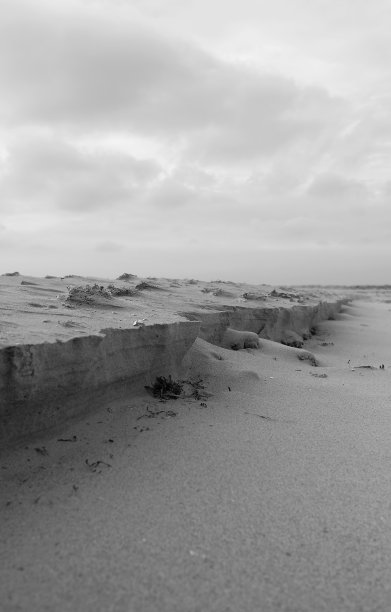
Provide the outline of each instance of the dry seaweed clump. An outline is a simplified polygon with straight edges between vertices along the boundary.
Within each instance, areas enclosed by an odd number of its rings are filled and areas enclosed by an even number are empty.
[[[200,406],[204,408],[207,407],[205,400],[213,395],[207,392],[200,376],[192,380],[181,380],[175,381],[169,374],[168,378],[161,376],[157,377],[153,386],[145,386],[145,389],[152,395],[157,398],[162,402],[172,399],[176,400],[180,398],[187,400],[194,400],[198,401],[202,400]]]
[[[178,399],[181,394],[183,389],[183,385],[180,381],[176,381],[172,379],[171,375],[169,375],[168,379],[162,376],[157,377],[155,382],[152,387],[146,386],[145,388],[152,393],[153,397],[158,397],[162,399]]]
[[[135,295],[136,291],[132,288],[128,287],[117,287],[113,284],[109,284],[107,288],[111,295],[116,297],[131,296]]]
[[[84,303],[87,304],[93,303],[96,298],[111,299],[113,297],[110,290],[101,285],[96,284],[92,285],[87,284],[73,287],[67,287],[68,291],[67,301],[70,302]]]

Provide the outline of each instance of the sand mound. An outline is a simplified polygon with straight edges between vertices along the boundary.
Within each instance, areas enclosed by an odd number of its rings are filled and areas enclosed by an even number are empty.
[[[222,342],[223,346],[234,350],[238,350],[246,348],[254,348],[256,349],[260,347],[260,341],[258,336],[255,332],[247,331],[240,331],[229,328],[228,327],[224,334]]]
[[[310,351],[283,344],[269,340],[262,339],[262,353],[270,355],[274,358],[295,361],[298,359],[301,361],[308,361],[309,364],[316,367],[324,364],[320,362],[316,356]]]

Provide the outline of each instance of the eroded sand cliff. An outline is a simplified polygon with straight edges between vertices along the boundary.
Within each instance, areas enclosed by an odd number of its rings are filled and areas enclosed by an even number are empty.
[[[61,424],[98,406],[112,398],[122,396],[151,383],[158,376],[179,375],[183,358],[197,337],[218,345],[235,349],[248,348],[255,345],[231,341],[227,330],[253,332],[260,337],[298,347],[311,336],[320,321],[336,317],[346,299],[340,295],[322,290],[294,289],[278,291],[264,285],[257,287],[236,283],[207,283],[193,280],[145,279],[132,278],[126,282],[75,278],[35,279],[16,275],[0,277],[2,319],[0,329],[0,442],[7,445],[23,437]]]

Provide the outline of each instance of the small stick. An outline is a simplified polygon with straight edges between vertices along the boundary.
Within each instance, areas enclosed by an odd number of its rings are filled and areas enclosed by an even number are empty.
[[[260,418],[267,420],[276,420],[271,417],[267,416],[266,416],[251,412],[245,412],[245,414],[251,414]]]

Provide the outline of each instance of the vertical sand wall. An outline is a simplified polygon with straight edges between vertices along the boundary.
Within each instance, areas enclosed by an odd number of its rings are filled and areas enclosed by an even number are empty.
[[[214,344],[221,344],[224,334],[228,327],[238,330],[255,332],[261,337],[285,343],[292,334],[300,338],[309,337],[314,326],[322,320],[335,317],[346,300],[341,300],[333,303],[323,302],[314,306],[297,305],[286,308],[278,307],[255,308],[237,307],[219,311],[182,313],[188,320],[173,323],[147,326],[136,329],[107,329],[96,335],[73,338],[65,342],[60,342],[10,346],[0,350],[0,448],[24,437],[59,425],[74,417],[95,409],[102,404],[115,398],[122,398],[147,384],[151,384],[157,376],[178,376],[183,358],[198,336]]]
[[[292,333],[303,339],[309,338],[312,330],[320,321],[335,317],[349,300],[339,300],[335,302],[321,302],[315,305],[298,305],[287,307],[263,307],[257,308],[237,307],[219,312],[193,312],[181,313],[191,321],[200,320],[200,337],[215,344],[222,344],[225,332],[228,327],[237,330],[254,332],[263,338],[279,342],[287,342]]]
[[[0,446],[24,436],[59,425],[71,418],[91,410],[114,397],[121,397],[154,381],[157,375],[177,375],[184,356],[195,341],[199,331],[199,322],[178,322],[170,324],[153,325],[136,329],[104,329],[101,334],[85,337],[76,337],[65,342],[61,342],[11,346],[0,350]]]

